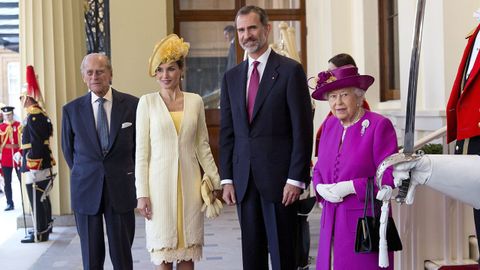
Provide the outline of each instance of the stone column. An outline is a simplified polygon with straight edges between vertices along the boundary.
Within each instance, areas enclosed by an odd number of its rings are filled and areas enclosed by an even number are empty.
[[[33,65],[38,76],[38,82],[45,101],[45,108],[52,121],[54,132],[51,144],[53,155],[58,164],[53,168],[58,174],[55,180],[51,196],[53,211],[54,216],[71,215],[69,170],[61,152],[61,134],[62,106],[71,100],[83,94],[87,90],[80,75],[80,66],[82,59],[86,52],[84,20],[83,14],[84,10],[84,0],[70,0],[66,1],[60,0],[25,0],[19,2],[21,73],[21,81],[25,83],[25,75],[26,65]],[[62,223],[61,218],[57,218],[56,224]]]

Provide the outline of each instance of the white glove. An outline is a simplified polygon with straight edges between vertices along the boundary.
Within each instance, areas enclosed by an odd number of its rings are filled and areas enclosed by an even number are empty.
[[[355,194],[355,191],[352,179],[347,181],[344,181],[336,183],[333,187],[330,188],[330,192],[343,199],[346,196],[351,194]]]
[[[418,159],[411,161],[400,163],[394,166],[393,174],[395,186],[397,187],[401,186],[403,180],[410,178],[410,184],[405,201],[406,204],[412,204],[414,200],[415,190],[416,186],[420,184],[422,185],[426,183],[429,179],[431,175],[432,171],[432,164],[430,159],[426,154]]]
[[[327,201],[334,203],[342,202],[343,200],[342,198],[332,193],[330,190],[335,184],[317,184],[316,189],[316,190],[321,197]]]
[[[20,164],[21,164],[22,160],[22,156],[20,152],[16,152],[13,156],[13,159],[15,163]]]

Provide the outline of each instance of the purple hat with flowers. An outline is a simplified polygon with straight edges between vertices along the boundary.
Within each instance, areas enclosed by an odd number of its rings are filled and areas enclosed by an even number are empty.
[[[373,76],[367,75],[359,75],[357,67],[351,65],[347,65],[331,70],[323,71],[318,74],[315,90],[312,94],[312,98],[319,100],[326,100],[326,93],[336,90],[351,87],[355,87],[361,89],[365,91],[373,84],[374,80]]]

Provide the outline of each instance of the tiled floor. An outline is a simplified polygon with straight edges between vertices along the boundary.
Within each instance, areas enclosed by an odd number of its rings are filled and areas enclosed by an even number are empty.
[[[27,269],[40,270],[53,269],[78,270],[82,269],[79,239],[75,227],[54,227],[54,231],[50,236],[50,241],[41,243],[29,244],[21,244],[20,240],[24,235],[24,229],[16,229],[16,219],[21,213],[19,195],[15,196],[16,210],[7,212],[3,211],[5,200],[3,194],[0,194],[0,247],[0,270],[20,270]],[[227,270],[242,270],[241,259],[240,230],[237,218],[235,207],[225,207],[223,213],[219,218],[212,220],[206,220],[205,227],[205,245],[202,260],[196,264],[196,269]],[[155,269],[149,260],[149,256],[145,248],[145,234],[143,218],[137,217],[136,235],[132,250],[134,259],[134,269]],[[310,215],[311,243],[310,256],[315,257],[318,239],[319,209],[315,208]],[[108,254],[105,263],[105,269],[113,269]],[[310,264],[314,265],[314,261]]]

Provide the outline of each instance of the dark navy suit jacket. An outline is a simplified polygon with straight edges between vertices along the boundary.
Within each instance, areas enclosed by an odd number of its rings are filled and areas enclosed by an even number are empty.
[[[122,213],[133,210],[136,206],[135,175],[134,171],[135,137],[135,121],[138,98],[112,89],[112,97],[113,101],[111,115],[108,153],[104,157],[97,134],[91,101],[91,92],[70,102],[63,107],[62,132],[62,148],[65,159],[71,171],[71,201],[73,211],[81,214],[90,215],[97,214],[101,204],[103,187],[107,187],[108,196],[115,212]]]
[[[283,189],[288,178],[309,184],[309,174],[311,159],[313,124],[311,102],[304,72],[302,66],[296,61],[279,55],[272,51],[269,56],[259,87],[254,107],[252,123],[249,123],[246,107],[246,87],[248,67],[248,61],[243,62],[226,72],[223,79],[221,91],[221,121],[220,144],[220,171],[221,179],[233,179],[236,194],[237,202],[241,202],[245,194],[251,171],[256,185],[263,197],[269,201],[281,203],[283,195]]]

